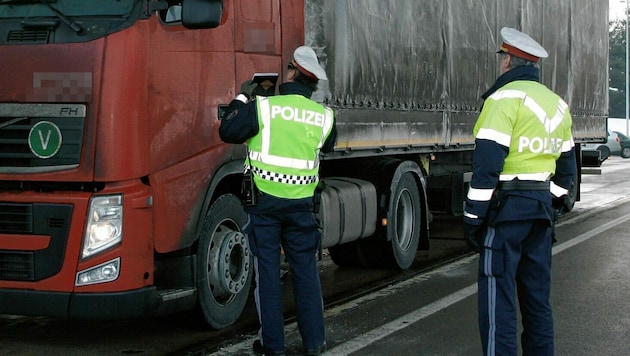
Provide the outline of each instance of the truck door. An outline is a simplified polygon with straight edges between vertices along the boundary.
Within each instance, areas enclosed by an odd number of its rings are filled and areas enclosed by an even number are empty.
[[[273,72],[282,75],[283,71],[280,16],[280,2],[276,0],[262,0],[260,1],[240,1],[234,3],[235,19],[235,32],[236,80],[235,87],[237,91],[242,82],[250,78],[256,72]]]

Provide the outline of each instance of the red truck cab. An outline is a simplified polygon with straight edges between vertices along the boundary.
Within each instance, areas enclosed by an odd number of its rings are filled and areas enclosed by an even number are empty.
[[[200,307],[208,324],[219,329],[237,320],[247,299],[251,277],[251,262],[247,242],[240,229],[245,217],[236,194],[242,168],[243,147],[223,144],[218,135],[218,109],[234,97],[237,85],[255,72],[281,72],[285,56],[303,42],[303,3],[290,1],[264,1],[250,2],[209,0],[160,1],[150,0],[48,0],[44,2],[3,1],[0,5],[0,144],[0,313],[80,318],[123,318],[151,315]]]

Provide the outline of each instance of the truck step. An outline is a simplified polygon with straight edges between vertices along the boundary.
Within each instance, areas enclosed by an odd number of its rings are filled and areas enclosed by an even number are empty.
[[[196,290],[193,288],[176,288],[172,289],[166,289],[158,290],[158,295],[162,301],[168,301],[188,297],[194,294]]]

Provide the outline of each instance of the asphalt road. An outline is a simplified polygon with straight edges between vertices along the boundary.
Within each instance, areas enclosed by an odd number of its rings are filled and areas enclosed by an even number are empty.
[[[630,348],[626,346],[630,328],[630,308],[624,299],[628,296],[630,258],[626,255],[630,244],[629,228],[630,191],[627,178],[630,173],[630,161],[613,156],[602,165],[601,174],[583,175],[582,201],[578,202],[573,212],[563,217],[558,227],[559,242],[555,246],[553,285],[553,302],[556,319],[557,355],[630,354]],[[396,273],[385,270],[359,270],[339,269],[326,257],[321,265],[325,299],[342,289],[353,290],[391,279],[389,286],[326,308],[327,338],[330,355],[376,355],[389,354],[468,355],[481,353],[476,328],[476,256],[470,255],[426,273]],[[100,322],[0,315],[0,355],[168,355],[234,355],[249,354],[254,339],[255,311],[250,302],[239,325],[219,331],[207,330],[200,327],[192,313],[182,313],[161,318]],[[430,261],[443,257],[461,254],[463,241],[447,237],[451,234],[433,228],[432,250],[418,255],[411,272],[425,268]],[[290,321],[286,327],[289,352],[297,352],[300,348],[300,339],[294,323]],[[411,277],[402,281],[395,275]],[[289,314],[291,306],[287,295]]]
[[[630,304],[626,301],[630,293],[630,255],[630,191],[627,178],[630,172],[630,160],[613,157],[602,164],[601,173],[583,176],[582,202],[578,202],[573,212],[564,216],[557,226],[558,241],[553,248],[552,303],[554,311],[557,355],[630,355]],[[469,255],[457,261],[327,310],[327,339],[330,355],[468,355],[481,354],[476,315],[476,276],[478,255]],[[247,335],[219,349],[207,351],[203,354],[222,355],[249,354],[255,335]],[[300,340],[295,323],[287,325],[289,353],[299,354]]]

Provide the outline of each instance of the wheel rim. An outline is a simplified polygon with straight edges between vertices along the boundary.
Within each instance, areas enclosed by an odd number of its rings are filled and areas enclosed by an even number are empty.
[[[213,235],[212,243],[208,251],[208,263],[207,267],[208,279],[208,286],[214,297],[217,302],[223,304],[228,304],[246,285],[250,267],[249,263],[250,259],[250,254],[246,236],[238,230],[237,224],[230,220],[225,220],[218,225]]]
[[[401,250],[406,251],[409,247],[413,240],[414,228],[413,223],[414,219],[414,206],[410,191],[407,189],[403,189],[400,193],[397,200],[396,217],[396,241],[395,241]]]

